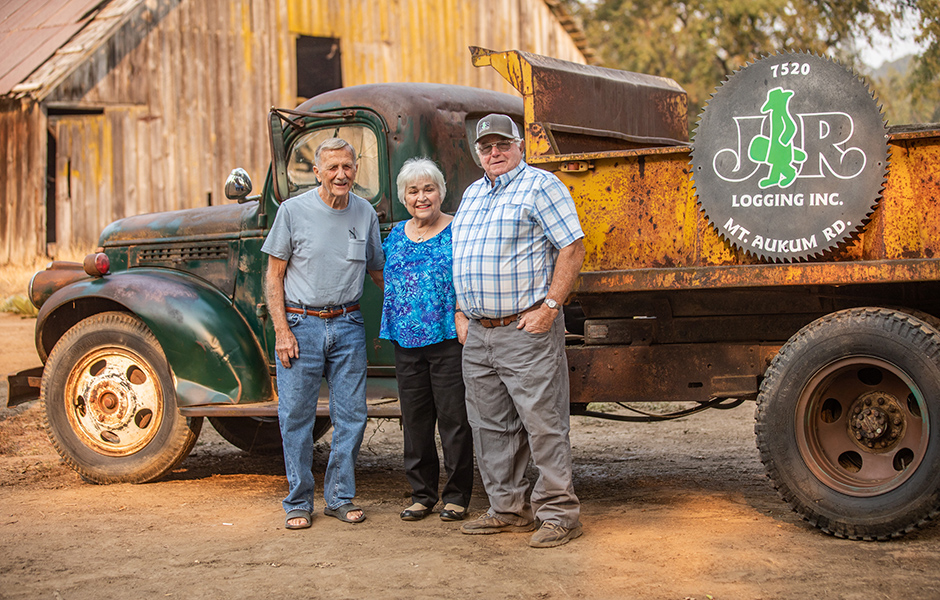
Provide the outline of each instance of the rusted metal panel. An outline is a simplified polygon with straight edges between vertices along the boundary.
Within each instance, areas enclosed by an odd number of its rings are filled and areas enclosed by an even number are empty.
[[[497,52],[474,46],[471,50],[474,66],[492,66],[524,96],[527,128],[545,135],[538,135],[527,144],[527,156],[531,158],[547,154],[561,154],[676,145],[688,141],[687,120],[688,105],[686,92],[671,79],[574,63],[520,51]]]
[[[940,168],[940,134],[935,127],[893,128],[889,135],[891,162],[881,201],[862,233],[846,247],[835,249],[818,260],[788,265],[765,264],[723,241],[701,211],[690,175],[689,146],[678,144],[665,148],[610,151],[603,145],[552,156],[559,146],[555,130],[540,119],[539,110],[579,124],[609,123],[608,128],[630,134],[631,121],[617,119],[623,108],[610,98],[632,82],[620,76],[593,76],[595,69],[562,64],[516,51],[496,53],[478,48],[473,51],[475,65],[492,67],[523,94],[526,114],[527,161],[556,174],[572,192],[581,220],[587,254],[576,290],[577,294],[650,290],[805,285],[833,285],[937,280],[940,257]],[[549,86],[540,86],[540,81],[566,82],[563,96]],[[664,114],[685,117],[678,104],[664,108]],[[647,107],[657,107],[654,97],[643,98]],[[572,99],[583,98],[587,105]]]
[[[889,174],[883,194],[883,198],[873,220],[865,230],[861,246],[862,256],[883,257],[887,259],[918,258],[940,258],[940,132],[935,132],[934,136],[895,140],[890,146]]]
[[[394,378],[384,377],[368,377],[366,384],[367,413],[369,418],[401,418],[401,409],[398,400],[398,390]],[[211,417],[232,417],[236,416],[253,417],[277,417],[277,401],[236,404],[189,406],[180,408],[180,413],[188,417],[202,416]],[[321,388],[316,411],[317,417],[329,417],[329,391],[325,383]]]
[[[583,272],[576,287],[577,293],[600,293],[638,291],[725,288],[757,288],[765,286],[824,285],[839,285],[940,280],[940,262],[935,259],[908,259],[910,260],[820,262],[816,263],[708,266],[684,268],[645,268],[592,272]]]
[[[576,346],[567,348],[572,403],[605,402],[652,402],[702,401],[717,397],[740,398],[755,398],[758,392],[759,381],[779,347],[778,345],[747,344],[689,344],[661,346]]]
[[[653,153],[634,152],[615,154],[611,157],[587,161],[588,169],[581,172],[567,172],[562,165],[553,163],[539,165],[554,171],[570,190],[578,208],[587,253],[582,269],[587,272],[639,268],[688,266],[694,264],[699,246],[698,234],[701,217],[692,199],[685,153]],[[583,159],[584,155],[566,155],[570,159]]]
[[[578,292],[586,292],[792,285],[871,283],[898,281],[928,281],[940,278],[940,168],[940,136],[892,137],[890,167],[883,196],[870,221],[854,244],[821,260],[787,265],[761,263],[755,258],[736,251],[723,241],[701,213],[690,181],[687,148],[564,155],[565,161],[579,160],[588,163],[586,171],[565,172],[563,161],[544,158],[535,163],[556,173],[568,187],[575,199],[585,234],[586,256]]]
[[[40,306],[56,291],[76,281],[90,277],[84,272],[82,263],[66,261],[53,261],[47,268],[36,273],[31,281],[29,290],[30,300],[35,306]]]

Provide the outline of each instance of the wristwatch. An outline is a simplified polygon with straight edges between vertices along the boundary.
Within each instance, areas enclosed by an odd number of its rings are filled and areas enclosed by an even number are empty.
[[[558,310],[560,307],[559,303],[554,300],[550,298],[546,298],[543,303],[545,305],[549,308],[553,310]]]

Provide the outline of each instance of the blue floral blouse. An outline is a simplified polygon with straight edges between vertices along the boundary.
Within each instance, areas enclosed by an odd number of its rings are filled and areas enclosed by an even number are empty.
[[[389,234],[383,244],[386,260],[384,268],[384,298],[380,334],[381,338],[391,340],[404,347],[413,348],[426,346],[457,337],[454,319],[456,299],[453,283],[452,267],[453,261],[451,228],[450,224],[436,236],[420,243],[411,241],[405,233],[405,222],[400,222]]]

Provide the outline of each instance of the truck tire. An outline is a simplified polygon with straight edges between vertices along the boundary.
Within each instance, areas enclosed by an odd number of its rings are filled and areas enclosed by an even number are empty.
[[[209,417],[209,420],[218,433],[227,441],[238,448],[251,454],[260,455],[276,455],[282,453],[282,444],[277,417]],[[322,437],[331,427],[331,420],[327,417],[317,417],[314,427],[313,436],[314,442]]]
[[[201,430],[202,418],[187,418],[179,414],[171,373],[161,347],[146,325],[132,315],[119,312],[106,312],[87,318],[69,329],[54,347],[45,366],[41,387],[41,398],[45,407],[45,428],[56,450],[66,463],[88,481],[99,483],[143,483],[157,480],[180,463],[192,449]]]
[[[935,319],[886,308],[856,308],[833,313],[805,326],[783,346],[767,370],[757,402],[755,431],[761,460],[778,493],[802,517],[825,532],[850,539],[881,540],[902,536],[940,515],[940,330]]]

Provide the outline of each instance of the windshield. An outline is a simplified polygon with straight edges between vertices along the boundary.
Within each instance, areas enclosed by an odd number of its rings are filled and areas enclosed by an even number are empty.
[[[380,191],[379,178],[378,145],[375,133],[366,126],[354,124],[337,126],[307,132],[297,139],[290,152],[287,168],[287,173],[289,188],[289,196],[293,197],[319,185],[313,170],[315,151],[320,144],[328,138],[339,137],[350,143],[357,153],[357,174],[352,192],[374,203]]]

